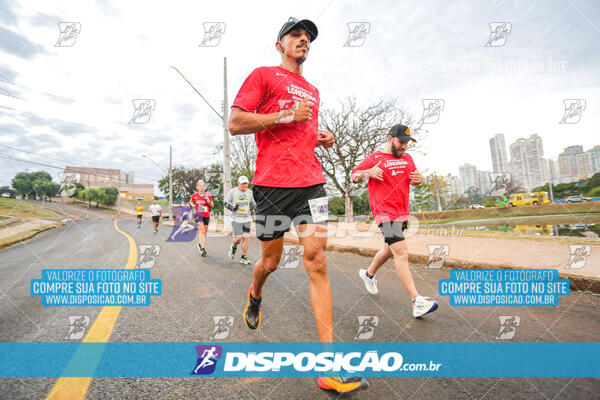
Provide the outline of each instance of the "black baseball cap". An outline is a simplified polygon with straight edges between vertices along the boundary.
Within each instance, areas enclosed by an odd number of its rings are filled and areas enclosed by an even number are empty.
[[[314,41],[318,35],[318,31],[316,25],[311,21],[307,19],[300,20],[294,17],[290,17],[286,23],[282,27],[278,35],[278,42],[287,34],[291,31],[299,27],[306,29],[310,36],[310,42]]]
[[[410,136],[410,130],[407,126],[400,124],[398,124],[393,126],[390,130],[388,135],[393,137],[397,137],[400,141],[405,142],[411,141],[416,142],[416,141],[417,140]]]

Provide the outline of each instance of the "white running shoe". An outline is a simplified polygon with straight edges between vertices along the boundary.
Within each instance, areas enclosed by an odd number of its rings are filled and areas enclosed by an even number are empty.
[[[434,311],[438,308],[438,304],[436,301],[419,295],[416,298],[413,303],[413,317],[417,318]]]
[[[367,270],[363,269],[359,269],[359,276],[361,277],[365,284],[365,286],[368,292],[374,295],[378,294],[377,281],[374,277],[372,278],[367,277],[366,272],[367,274]]]
[[[242,256],[240,260],[240,263],[244,265],[249,265],[252,263],[246,258],[248,257]]]

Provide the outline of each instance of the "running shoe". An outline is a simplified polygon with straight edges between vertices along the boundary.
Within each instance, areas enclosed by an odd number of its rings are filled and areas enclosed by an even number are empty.
[[[436,301],[419,295],[413,302],[413,316],[416,318],[432,312],[438,308],[438,304]]]
[[[250,265],[251,263],[247,258],[245,255],[242,255],[240,259],[240,263],[246,265]]]
[[[260,325],[261,319],[261,314],[260,310],[261,304],[261,299],[257,299],[253,298],[251,294],[253,286],[254,285],[250,285],[247,296],[247,302],[246,306],[244,310],[244,321],[247,327],[251,329],[256,329]]]
[[[201,248],[201,256],[204,257],[207,255],[207,252],[205,248]]]
[[[233,244],[230,247],[229,252],[229,256],[232,261],[234,259],[237,248],[238,247],[234,247]]]
[[[327,390],[333,390],[340,394],[347,393],[368,388],[369,384],[366,378],[352,377],[353,378],[333,377],[318,377],[317,384],[319,388]]]
[[[200,244],[196,245],[198,246],[198,249],[199,253],[202,253],[202,248]]]
[[[368,292],[374,295],[378,294],[377,281],[374,277],[370,278],[366,275],[367,271],[368,270],[362,269],[359,270],[359,275],[362,279]]]

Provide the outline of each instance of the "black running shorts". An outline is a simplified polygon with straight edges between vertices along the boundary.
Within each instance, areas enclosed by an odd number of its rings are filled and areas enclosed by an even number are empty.
[[[152,221],[155,222],[159,222],[160,220],[160,216],[156,215],[157,216],[152,216]]]
[[[328,208],[327,195],[323,184],[300,188],[283,188],[259,186],[253,186],[253,194],[257,205],[255,213],[257,238],[262,241],[271,241],[279,238],[289,231],[292,221],[295,225],[302,224],[327,224],[328,214]]]
[[[405,239],[403,232],[408,227],[408,223],[405,221],[398,221],[394,222],[388,222],[382,223],[378,226],[382,232],[386,244],[391,245],[397,242],[401,241]]]

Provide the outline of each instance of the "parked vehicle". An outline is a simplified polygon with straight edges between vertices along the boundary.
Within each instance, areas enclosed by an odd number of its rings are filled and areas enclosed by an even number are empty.
[[[478,204],[471,204],[469,207],[469,209],[485,209],[486,207],[482,205]]]
[[[528,192],[526,193],[518,193],[510,194],[507,203],[507,207],[513,207],[525,205],[532,205],[549,204],[551,203],[548,197],[548,192]]]
[[[570,196],[566,198],[566,202],[569,203],[573,203],[586,201],[592,201],[592,199],[590,198],[579,195],[573,195],[575,196]]]
[[[10,194],[12,193],[5,192],[7,193],[3,193],[0,195],[4,198],[8,198],[15,197]]]
[[[135,197],[135,200],[140,201],[140,200],[144,200],[144,197],[140,195],[139,195]]]

